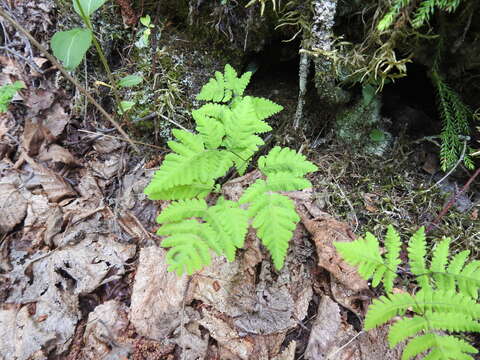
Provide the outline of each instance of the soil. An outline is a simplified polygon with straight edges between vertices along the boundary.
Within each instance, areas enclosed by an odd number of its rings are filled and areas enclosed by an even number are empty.
[[[127,0],[104,8],[95,20],[104,22],[98,32],[116,76],[138,73],[146,79],[141,87],[122,91],[122,96],[138,103],[124,121],[116,113],[111,92],[97,82],[108,82],[93,50],[74,74],[117,120],[141,149],[138,154],[26,38],[19,34],[6,20],[0,19],[3,31],[0,53],[0,86],[21,79],[26,85],[0,119],[0,359],[242,359],[400,359],[402,345],[392,350],[388,347],[386,326],[367,333],[361,329],[367,307],[382,292],[382,288],[373,288],[335,254],[332,241],[350,241],[369,231],[382,238],[388,224],[394,224],[405,240],[420,226],[429,226],[453,194],[464,184],[472,173],[462,167],[437,184],[443,174],[439,171],[438,150],[422,131],[433,123],[428,120],[422,129],[391,126],[395,138],[384,156],[366,155],[338,143],[329,129],[332,119],[317,101],[312,81],[309,88],[302,127],[294,130],[292,123],[298,100],[298,56],[273,61],[268,55],[282,43],[274,39],[262,52],[249,52],[234,60],[239,48],[225,49],[194,38],[180,18],[154,19],[161,26],[156,33],[157,49],[135,47],[141,31]],[[228,61],[240,68],[252,61],[252,54],[260,58],[260,65],[246,93],[271,99],[286,108],[270,122],[274,129],[267,146],[284,145],[303,152],[320,169],[310,177],[314,188],[290,194],[302,218],[292,238],[284,269],[275,272],[268,255],[252,229],[248,234],[245,247],[232,264],[218,257],[211,266],[187,278],[169,274],[155,219],[165,202],[150,200],[142,193],[166,152],[173,127],[194,128],[189,112],[200,104],[194,99],[201,86]],[[441,236],[452,237],[455,251],[467,249],[477,259],[480,240],[480,187],[477,179],[429,234],[432,247]],[[46,48],[53,33],[72,25],[71,10],[50,0],[11,1],[1,5]],[[223,192],[233,198],[258,176],[253,167],[245,176],[228,181]],[[407,113],[418,107],[407,100],[385,102],[384,116]],[[402,89],[387,88],[390,99],[402,98]],[[405,285],[399,282],[394,285],[401,290]]]

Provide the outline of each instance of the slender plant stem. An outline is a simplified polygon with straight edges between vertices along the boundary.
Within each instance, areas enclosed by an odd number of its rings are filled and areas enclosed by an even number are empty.
[[[117,82],[109,66],[108,62],[102,49],[95,35],[92,23],[91,22],[89,16],[86,15],[81,4],[79,0],[75,0],[76,3],[81,13],[81,17],[89,30],[91,31],[92,35],[92,40],[97,52],[99,56],[105,71],[107,74],[114,96],[117,109],[120,110],[125,121],[127,120],[125,113],[121,107],[121,102],[120,97],[117,86]]]
[[[435,225],[439,223],[439,222],[448,211],[455,203],[460,195],[464,193],[469,187],[474,180],[480,173],[480,166],[475,172],[469,179],[459,192],[453,195],[449,201],[435,219],[430,223],[425,232],[427,233],[431,231]]]
[[[9,22],[20,32],[25,35],[32,44],[59,70],[67,80],[69,80],[89,101],[93,105],[97,108],[100,112],[119,132],[129,143],[138,154],[140,152],[138,147],[134,144],[130,138],[117,122],[113,118],[101,105],[97,103],[95,99],[91,96],[79,82],[71,76],[59,62],[24,28],[15,20],[0,6],[0,15]]]

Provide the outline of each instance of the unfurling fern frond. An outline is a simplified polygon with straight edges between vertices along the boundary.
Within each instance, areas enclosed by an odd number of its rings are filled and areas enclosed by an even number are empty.
[[[372,286],[376,287],[383,280],[384,285],[387,292],[391,292],[393,288],[393,283],[396,276],[397,267],[400,263],[399,255],[401,244],[398,234],[392,226],[389,225],[385,242],[386,255],[383,258],[381,254],[378,239],[372,234],[367,232],[364,238],[360,238],[352,242],[335,242],[334,244],[337,249],[346,262],[353,266],[358,266],[358,273],[365,279],[373,278],[372,282]]]

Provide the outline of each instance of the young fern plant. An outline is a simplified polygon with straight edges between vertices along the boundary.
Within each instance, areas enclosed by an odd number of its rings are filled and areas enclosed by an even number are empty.
[[[191,274],[211,264],[211,254],[224,255],[228,261],[234,261],[236,250],[243,247],[246,233],[250,224],[255,228],[258,236],[271,255],[276,269],[282,268],[292,234],[299,219],[293,201],[278,192],[299,190],[311,187],[311,183],[303,177],[307,174],[317,170],[316,166],[306,160],[304,156],[288,148],[275,147],[266,155],[259,158],[258,167],[263,176],[247,189],[237,203],[220,197],[211,207],[204,198],[212,192],[221,190],[215,181],[224,176],[233,166],[241,176],[245,173],[251,158],[265,142],[259,135],[272,129],[264,120],[280,111],[283,107],[263,98],[243,96],[252,74],[248,72],[239,77],[234,69],[227,64],[223,73],[217,72],[201,90],[196,99],[209,102],[191,112],[196,124],[196,133],[180,130],[172,130],[176,141],[167,142],[173,153],[168,154],[144,191],[151,200],[174,200],[158,217],[156,221],[162,225],[156,234],[167,237],[162,241],[161,246],[169,249],[167,256],[168,269],[180,275],[184,273]]]
[[[359,274],[366,279],[372,279],[372,286],[378,286],[382,281],[387,295],[374,300],[367,313],[364,326],[367,331],[399,317],[390,328],[388,336],[389,343],[392,348],[403,341],[407,341],[401,360],[412,360],[418,355],[424,355],[423,359],[432,360],[473,360],[472,354],[477,354],[478,350],[454,333],[465,332],[480,332],[480,304],[478,304],[478,291],[480,287],[480,261],[467,261],[470,252],[466,250],[453,256],[449,254],[450,239],[446,238],[439,242],[433,252],[429,266],[427,263],[426,240],[424,228],[420,228],[410,239],[408,245],[408,264],[418,286],[414,294],[402,293],[393,293],[393,286],[400,260],[399,256],[401,245],[400,237],[393,227],[389,226],[384,244],[386,252],[382,255],[377,238],[371,233],[350,243],[346,242],[336,242],[335,246],[343,258],[350,264],[358,267]]]

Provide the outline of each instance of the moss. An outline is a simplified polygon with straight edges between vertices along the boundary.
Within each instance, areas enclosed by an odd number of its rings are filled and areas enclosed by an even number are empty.
[[[381,117],[380,113],[381,105],[381,101],[379,96],[374,96],[370,101],[366,102],[364,97],[360,98],[355,104],[339,112],[335,121],[334,129],[337,139],[342,142],[352,145],[358,148],[362,148],[367,144],[371,144],[369,133],[380,123]]]

